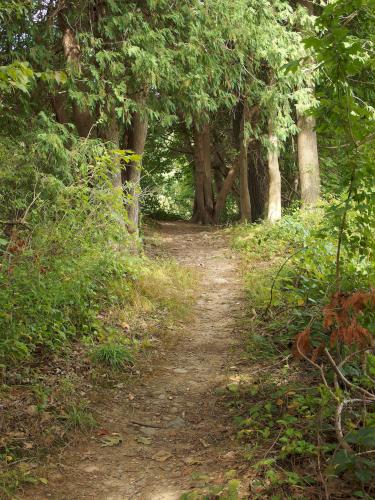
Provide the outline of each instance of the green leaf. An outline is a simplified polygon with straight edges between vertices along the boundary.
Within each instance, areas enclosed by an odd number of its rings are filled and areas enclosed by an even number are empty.
[[[375,427],[364,427],[356,431],[354,431],[348,435],[346,439],[350,443],[356,444],[370,449],[375,448]]]

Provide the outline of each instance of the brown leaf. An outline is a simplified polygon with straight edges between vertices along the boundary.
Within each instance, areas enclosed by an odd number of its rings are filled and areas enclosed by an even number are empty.
[[[295,345],[293,349],[293,350],[295,357],[300,358],[309,354],[311,350],[310,337],[311,331],[310,327],[307,327],[307,328],[298,334],[296,338]]]
[[[170,452],[169,452],[165,450],[160,450],[160,451],[153,455],[152,458],[152,459],[157,461],[160,462],[164,462],[173,456],[172,455]]]

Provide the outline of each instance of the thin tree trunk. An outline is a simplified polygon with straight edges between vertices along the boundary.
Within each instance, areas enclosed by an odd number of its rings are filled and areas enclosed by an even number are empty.
[[[241,121],[240,135],[239,164],[240,192],[240,218],[241,222],[246,222],[251,220],[251,208],[249,188],[248,177],[248,151],[249,139],[246,130],[246,126],[249,121],[250,115],[250,111],[246,99],[243,104],[243,109]]]
[[[281,178],[279,166],[278,151],[278,140],[274,130],[272,121],[270,118],[268,126],[268,137],[270,145],[268,151],[268,165],[269,179],[268,192],[267,215],[267,219],[273,223],[281,218]]]
[[[302,207],[305,208],[316,205],[320,197],[320,178],[319,161],[317,139],[317,135],[315,129],[315,118],[304,113],[297,113],[297,124],[299,128],[297,147],[298,151],[298,161]],[[300,5],[302,5],[310,16],[314,16],[314,3],[309,0],[299,0]],[[307,84],[310,89],[314,91],[314,81],[312,77]],[[312,59],[306,59],[306,67],[313,66],[314,62]],[[306,36],[307,32],[302,34]]]
[[[300,182],[302,206],[307,207],[315,205],[318,201],[320,197],[320,179],[319,162],[317,140],[317,136],[315,130],[315,119],[311,116],[300,115],[298,118],[298,125],[299,129],[298,138],[298,162]]]
[[[194,126],[194,150],[195,172],[195,189],[196,209],[193,221],[198,223],[207,224],[211,224],[213,215],[213,197],[212,180],[211,157],[211,145],[209,125],[206,123],[202,126]]]
[[[237,157],[234,161],[232,168],[228,172],[217,195],[214,212],[214,222],[218,224],[222,212],[225,206],[226,200],[229,193],[234,191],[235,181],[240,170],[241,161],[246,161],[245,169],[246,171],[246,176],[248,179],[248,154],[249,138],[244,138],[244,122],[250,123],[254,126],[259,110],[258,106],[253,106],[249,110],[246,104],[246,108],[241,110],[237,109],[233,123],[233,134],[237,149],[239,150]],[[239,200],[239,207],[241,212],[241,201],[244,197],[241,197],[241,187],[240,185]],[[247,181],[247,190],[249,193],[249,188],[247,178],[245,184]],[[237,198],[236,192],[233,197]],[[249,208],[251,204],[249,200]]]
[[[221,214],[225,206],[227,196],[228,196],[232,189],[236,176],[238,175],[239,165],[238,159],[236,159],[233,166],[229,171],[222,184],[222,188],[218,194],[216,200],[214,214],[214,223],[218,223],[220,219]]]

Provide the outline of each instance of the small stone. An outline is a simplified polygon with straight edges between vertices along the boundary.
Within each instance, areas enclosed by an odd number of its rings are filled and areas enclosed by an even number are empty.
[[[181,417],[177,416],[177,417],[170,421],[168,425],[168,427],[173,428],[181,428],[185,426],[185,422]]]
[[[26,411],[28,415],[33,416],[37,415],[38,413],[38,409],[36,405],[29,405]]]
[[[140,427],[139,431],[143,434],[147,436],[152,436],[156,434],[157,433],[157,429],[156,428],[148,427]]]
[[[167,460],[172,457],[172,454],[169,452],[165,450],[160,450],[160,451],[153,455],[152,458],[152,459],[157,461],[159,462],[163,462]]]
[[[236,453],[233,451],[231,451],[227,453],[221,457],[225,460],[234,460],[236,457]]]
[[[89,466],[84,467],[82,470],[87,473],[91,473],[98,472],[100,470],[98,466],[93,465],[89,465]]]

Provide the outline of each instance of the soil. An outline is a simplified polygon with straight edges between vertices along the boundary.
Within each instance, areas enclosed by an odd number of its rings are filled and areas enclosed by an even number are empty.
[[[227,470],[236,469],[247,475],[236,440],[230,409],[221,389],[237,379],[237,367],[244,355],[238,328],[244,309],[244,295],[238,263],[223,231],[180,222],[165,222],[158,225],[157,235],[165,252],[182,264],[198,270],[201,282],[193,310],[193,319],[176,332],[179,341],[169,343],[152,367],[152,374],[143,376],[129,388],[125,388],[115,400],[107,400],[101,411],[101,423],[104,427],[102,439],[98,439],[98,433],[83,442],[72,443],[59,454],[48,467],[46,475],[49,484],[32,487],[20,498],[66,500],[80,499],[133,500],[176,500],[182,493],[203,485],[207,480],[211,484],[221,484]],[[106,439],[110,445],[122,440],[118,445],[102,447]]]

